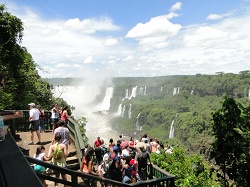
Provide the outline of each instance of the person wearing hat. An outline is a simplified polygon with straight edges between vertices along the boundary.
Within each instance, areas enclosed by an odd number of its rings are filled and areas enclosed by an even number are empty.
[[[116,181],[122,182],[122,173],[121,168],[122,170],[122,165],[120,156],[118,156],[118,152],[119,148],[118,146],[114,146],[113,148],[113,152],[110,156],[110,157],[113,161],[114,165],[113,163],[111,167],[110,165],[110,174],[111,180],[115,180]]]
[[[38,140],[39,141],[35,144],[41,144],[41,138],[39,128],[39,119],[40,113],[38,109],[36,107],[35,103],[32,103],[28,104],[30,108],[29,114],[29,118],[30,124],[29,129],[31,132],[31,137],[30,135],[31,141],[27,144],[29,145],[33,145],[34,143],[34,132],[36,132]]]
[[[146,144],[143,142],[138,142],[136,146],[136,147],[138,151],[135,156],[135,162],[134,162],[137,167],[136,169],[137,175],[137,181],[146,180],[147,180],[147,174],[148,160],[152,165],[150,158],[150,154],[146,149]]]

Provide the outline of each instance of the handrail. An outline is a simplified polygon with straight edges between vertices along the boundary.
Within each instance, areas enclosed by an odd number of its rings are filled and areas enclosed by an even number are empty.
[[[74,140],[75,146],[75,147],[77,154],[80,165],[81,164],[81,160],[83,156],[83,152],[85,147],[84,148],[83,138],[82,138],[80,130],[79,125],[76,121],[71,118],[68,118],[68,124],[67,126],[70,132],[70,136],[72,140],[73,142]]]
[[[165,172],[163,173],[164,177],[151,179],[144,181],[139,182],[130,184],[127,184],[115,181],[108,179],[103,179],[97,176],[92,175],[88,174],[85,174],[81,172],[76,171],[61,167],[42,161],[36,159],[28,156],[26,156],[27,160],[32,164],[38,164],[56,171],[65,173],[69,176],[71,176],[71,180],[65,180],[59,179],[55,177],[44,174],[36,174],[41,178],[47,180],[53,181],[66,185],[74,187],[82,186],[79,181],[79,178],[87,178],[97,182],[97,181],[104,182],[108,183],[112,185],[116,185],[119,187],[127,187],[131,186],[138,187],[153,186],[158,187],[175,187],[174,180],[174,176],[170,175],[171,176],[164,175],[168,173]],[[151,170],[153,170],[158,168],[153,165]]]

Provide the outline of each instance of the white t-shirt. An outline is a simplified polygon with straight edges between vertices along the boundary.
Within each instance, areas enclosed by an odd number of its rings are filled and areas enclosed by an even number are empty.
[[[61,142],[60,143],[67,145],[68,145],[69,141],[68,139],[69,137],[69,129],[65,127],[59,127],[55,129],[54,134],[55,134],[59,133],[61,136]]]
[[[43,161],[43,157],[45,156],[45,153],[40,153],[37,158],[35,153],[33,157],[34,158],[35,158],[39,160]]]
[[[39,120],[40,112],[37,108],[32,108],[29,112],[29,116],[33,118],[32,119],[31,121],[34,121]]]

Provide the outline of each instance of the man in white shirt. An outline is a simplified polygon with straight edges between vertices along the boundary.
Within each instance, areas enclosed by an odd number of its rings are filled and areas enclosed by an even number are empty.
[[[34,130],[36,133],[38,138],[38,142],[35,144],[41,144],[41,138],[39,128],[39,120],[40,112],[36,107],[35,103],[32,103],[28,104],[30,108],[29,114],[29,118],[30,124],[29,129],[31,132],[31,137],[30,135],[31,140],[32,141],[27,144],[32,145],[34,144]]]

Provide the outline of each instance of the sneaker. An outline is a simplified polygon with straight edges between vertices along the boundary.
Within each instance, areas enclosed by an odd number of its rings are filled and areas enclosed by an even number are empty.
[[[27,144],[29,145],[34,145],[34,143],[32,141]]]
[[[41,142],[40,141],[35,144],[40,145],[41,145]]]

